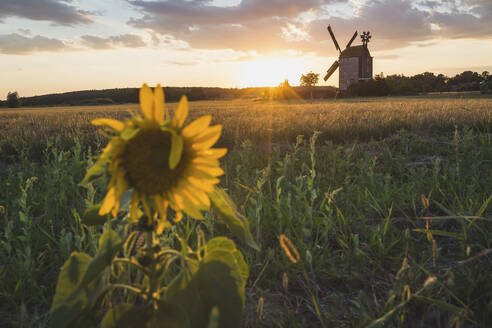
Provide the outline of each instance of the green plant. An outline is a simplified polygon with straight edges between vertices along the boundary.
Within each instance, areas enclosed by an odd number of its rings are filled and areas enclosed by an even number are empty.
[[[86,327],[97,322],[97,318],[103,315],[101,327],[160,327],[164,326],[183,327],[239,327],[245,300],[244,290],[249,271],[245,261],[232,240],[224,237],[216,237],[207,242],[203,233],[199,232],[195,249],[187,241],[187,234],[180,229],[182,212],[199,219],[203,217],[201,212],[209,209],[211,204],[214,211],[238,238],[256,247],[249,230],[247,221],[241,218],[225,192],[214,187],[221,170],[217,161],[226,151],[211,148],[218,138],[220,127],[207,127],[212,117],[203,117],[187,126],[183,126],[188,110],[187,100],[183,98],[173,118],[165,120],[163,92],[158,85],[153,93],[145,84],[140,94],[143,117],[136,117],[125,122],[103,118],[92,121],[96,125],[105,125],[116,133],[97,161],[87,172],[82,184],[87,185],[108,173],[110,177],[105,198],[101,204],[90,208],[84,213],[83,222],[87,225],[105,224],[94,256],[74,251],[61,269],[51,309],[51,320],[54,327]],[[112,222],[109,213],[114,217]]]

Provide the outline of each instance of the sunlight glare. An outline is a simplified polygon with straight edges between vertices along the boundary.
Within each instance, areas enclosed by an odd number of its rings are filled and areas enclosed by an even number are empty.
[[[244,62],[240,64],[241,68],[238,78],[238,84],[242,87],[254,87],[277,86],[286,79],[288,79],[291,85],[298,85],[301,74],[306,70],[305,65],[302,58],[281,57],[270,57]]]

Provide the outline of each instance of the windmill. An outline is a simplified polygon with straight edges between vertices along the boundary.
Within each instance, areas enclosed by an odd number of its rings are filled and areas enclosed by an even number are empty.
[[[328,70],[324,78],[325,82],[339,67],[339,90],[346,90],[350,84],[360,81],[372,79],[373,63],[373,58],[370,54],[367,45],[371,38],[370,32],[363,32],[361,36],[363,45],[351,46],[358,34],[357,30],[355,32],[343,51],[341,49],[337,41],[330,25],[327,28],[334,43],[335,47],[339,52],[339,59],[334,62]]]

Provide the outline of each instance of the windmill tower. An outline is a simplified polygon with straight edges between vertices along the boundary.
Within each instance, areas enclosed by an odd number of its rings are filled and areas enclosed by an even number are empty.
[[[343,51],[340,48],[332,30],[330,24],[327,28],[336,48],[339,52],[339,59],[334,62],[327,72],[324,78],[325,82],[339,67],[339,90],[345,90],[353,83],[360,81],[372,79],[373,65],[373,58],[370,54],[367,45],[371,38],[370,32],[364,32],[361,36],[363,45],[351,46],[358,34],[357,30],[348,43]]]

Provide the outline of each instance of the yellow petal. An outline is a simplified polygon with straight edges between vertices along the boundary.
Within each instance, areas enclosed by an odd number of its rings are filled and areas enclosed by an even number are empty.
[[[185,173],[189,176],[196,177],[194,178],[201,179],[211,180],[213,181],[218,180],[216,177],[206,172],[205,172],[201,169],[195,169],[194,167],[190,167],[190,169]]]
[[[113,207],[116,201],[115,194],[115,188],[113,187],[111,187],[108,191],[103,201],[103,203],[99,211],[100,216],[101,215],[104,215],[109,213]]]
[[[212,115],[207,115],[199,118],[188,125],[184,128],[182,132],[183,136],[190,138],[195,136],[201,132],[208,127],[212,119]]]
[[[164,122],[165,116],[165,101],[163,89],[158,83],[154,90],[154,113],[153,117],[161,126]]]
[[[222,126],[220,125],[216,125],[214,126],[209,128],[195,137],[193,141],[192,147],[194,150],[205,149],[212,147],[217,141],[220,137],[221,132],[222,130]]]
[[[188,101],[186,96],[182,96],[180,101],[174,114],[172,121],[172,125],[179,128],[182,126],[188,114]]]
[[[154,99],[153,93],[151,89],[147,84],[143,84],[142,88],[140,90],[139,95],[141,110],[145,118],[152,119],[153,119],[153,115]]]
[[[183,215],[181,211],[180,211],[176,213],[176,218],[175,216],[174,222],[176,223],[181,221],[183,217]]]
[[[139,201],[139,195],[138,193],[134,191],[130,202],[130,217],[132,220],[136,220],[138,218],[139,208],[138,209]]]
[[[126,125],[122,122],[117,120],[106,118],[98,118],[91,121],[92,124],[98,126],[105,126],[110,128],[116,132],[121,133]]]
[[[181,157],[183,150],[183,137],[174,133],[172,133],[172,141],[171,152],[169,158],[169,168],[172,170],[177,166],[181,158]]]
[[[116,173],[116,189],[115,194],[116,198],[120,198],[123,194],[129,187],[129,185],[126,179],[126,173],[124,169],[119,169]]]
[[[154,206],[157,210],[161,219],[164,220],[166,219],[167,213],[167,206],[165,209],[165,202],[162,196],[158,194],[153,197],[154,202]]]
[[[183,192],[187,194],[195,199],[199,202],[199,208],[203,208],[204,205],[207,210],[210,206],[210,200],[205,192],[194,187],[190,185],[189,186],[184,188]]]
[[[213,182],[214,181],[210,182],[212,180],[207,179],[198,179],[194,177],[190,176],[187,179],[187,180],[190,184],[196,188],[200,189],[206,192],[213,192],[214,188],[214,184]]]
[[[151,224],[152,220],[150,208],[148,204],[147,205],[146,197],[143,195],[142,194],[141,201],[142,205],[144,209],[144,212],[147,217],[147,218],[149,225]]]
[[[197,153],[198,156],[202,156],[202,157],[218,159],[224,156],[227,152],[227,148],[213,148],[209,149],[203,150]]]
[[[214,176],[220,176],[224,174],[224,171],[219,167],[212,167],[200,165],[193,165],[194,169],[201,171],[209,175]]]
[[[118,198],[116,198],[115,204],[114,204],[112,212],[113,217],[116,218],[119,210],[120,204],[120,199]]]
[[[202,164],[206,166],[220,167],[220,164],[218,160],[216,159],[212,159],[200,157],[195,157],[191,162],[194,164]]]
[[[183,193],[181,190],[178,190],[172,194],[175,202],[178,207],[193,217],[197,219],[203,219],[203,215],[201,213],[199,208],[185,195]]]

